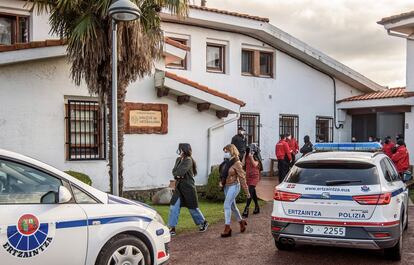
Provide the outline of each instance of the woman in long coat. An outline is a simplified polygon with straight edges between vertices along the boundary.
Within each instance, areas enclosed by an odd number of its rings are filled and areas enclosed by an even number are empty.
[[[208,229],[208,223],[198,207],[198,200],[194,177],[197,173],[196,163],[192,157],[192,150],[190,144],[183,143],[179,145],[177,152],[179,156],[176,161],[172,173],[176,182],[176,186],[170,203],[169,226],[171,235],[176,235],[176,225],[177,227],[181,207],[187,207],[192,217],[195,224],[199,226],[199,231],[204,232]]]

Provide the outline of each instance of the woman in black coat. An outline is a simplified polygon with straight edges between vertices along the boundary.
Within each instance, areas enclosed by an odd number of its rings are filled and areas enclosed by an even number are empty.
[[[196,163],[192,157],[192,150],[190,144],[183,143],[179,145],[177,152],[179,156],[176,160],[172,173],[176,182],[176,186],[170,203],[169,226],[171,235],[176,235],[175,227],[177,225],[181,207],[187,207],[196,225],[199,225],[199,232],[204,232],[208,229],[208,224],[198,206],[197,194],[194,177],[197,173]]]

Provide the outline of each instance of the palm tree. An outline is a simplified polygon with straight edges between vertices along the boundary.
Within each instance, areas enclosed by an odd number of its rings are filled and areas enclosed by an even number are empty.
[[[111,92],[112,73],[111,68],[111,20],[107,13],[112,0],[27,0],[28,4],[33,4],[33,8],[39,13],[47,11],[50,15],[49,22],[51,26],[51,32],[67,41],[67,56],[71,66],[71,77],[78,87],[84,81],[90,93],[99,97],[101,107],[106,105],[109,110],[108,119],[111,128],[112,97]],[[118,105],[119,179],[119,190],[121,195],[123,190],[123,151],[125,99],[127,88],[130,83],[151,73],[154,66],[154,60],[159,59],[162,53],[163,34],[161,28],[160,10],[165,9],[170,10],[171,13],[180,16],[186,16],[188,9],[188,0],[132,0],[140,7],[141,16],[138,20],[131,22],[118,22]],[[112,172],[112,132],[109,128],[109,176]],[[112,191],[112,178],[110,178],[110,186]]]

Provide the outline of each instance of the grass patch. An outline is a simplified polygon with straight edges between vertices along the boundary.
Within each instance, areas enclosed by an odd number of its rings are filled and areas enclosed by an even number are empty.
[[[200,199],[199,202],[199,207],[205,217],[210,224],[211,225],[223,222],[224,218],[224,214],[223,203],[217,202],[211,202],[206,200]],[[178,225],[176,229],[178,233],[182,232],[193,231],[197,230],[197,228],[193,221],[188,209],[183,207],[181,209],[181,213],[179,219]],[[166,223],[168,222],[169,210],[169,206],[151,205],[152,207],[156,209],[163,218]],[[244,209],[245,203],[239,203],[238,207],[241,212]],[[262,206],[266,203],[260,200],[259,204]],[[253,202],[250,208],[252,213],[253,210]]]
[[[409,197],[410,197],[412,202],[414,202],[414,189],[410,189],[409,192]]]

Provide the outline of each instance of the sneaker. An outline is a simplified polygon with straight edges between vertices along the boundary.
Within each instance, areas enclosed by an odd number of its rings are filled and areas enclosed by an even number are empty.
[[[199,232],[205,232],[207,229],[209,225],[209,223],[207,221],[203,221],[205,222],[199,226]]]
[[[171,228],[170,231],[170,235],[172,236],[176,236],[176,232],[175,228]]]

